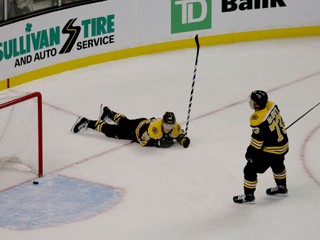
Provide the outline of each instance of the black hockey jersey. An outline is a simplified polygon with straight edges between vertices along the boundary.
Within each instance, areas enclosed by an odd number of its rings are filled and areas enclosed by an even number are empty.
[[[250,124],[252,131],[250,146],[257,150],[273,154],[284,155],[288,152],[289,148],[288,139],[283,120],[279,109],[277,105],[269,101],[264,109],[256,111],[251,115],[250,120]]]

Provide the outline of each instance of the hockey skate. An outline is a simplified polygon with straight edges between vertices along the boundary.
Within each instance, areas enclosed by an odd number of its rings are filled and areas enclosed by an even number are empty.
[[[271,195],[286,196],[288,195],[288,189],[284,186],[275,186],[277,187],[269,188],[267,189],[266,192],[267,195]]]
[[[83,117],[79,117],[76,121],[71,130],[72,132],[77,133],[80,131],[85,130],[87,129],[88,123],[89,122],[88,119],[87,119]]]
[[[107,119],[109,114],[113,112],[106,106],[103,106],[101,103],[100,107],[99,120],[107,122],[106,121]]]
[[[242,195],[238,195],[233,197],[233,201],[236,203],[247,203],[254,204],[255,202],[255,198],[253,194],[240,194]]]

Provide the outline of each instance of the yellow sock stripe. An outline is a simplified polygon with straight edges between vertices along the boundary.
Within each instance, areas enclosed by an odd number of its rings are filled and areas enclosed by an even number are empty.
[[[103,127],[105,123],[103,122],[102,121],[99,125],[99,132],[102,132],[102,127]]]
[[[118,113],[116,113],[113,118],[112,120],[115,122],[117,122],[117,121],[120,116],[120,114]]]
[[[243,185],[245,188],[254,189],[256,188],[258,180],[257,182],[257,180],[253,181],[249,181],[245,179],[244,180]]]
[[[105,123],[105,122],[98,120],[97,120],[95,124],[95,130],[99,132],[102,132],[102,127]]]
[[[118,124],[120,119],[123,117],[124,117],[126,116],[120,113],[116,113],[113,119],[113,121],[117,124]]]
[[[285,169],[280,173],[273,173],[274,178],[277,179],[285,179],[286,177],[286,169]]]

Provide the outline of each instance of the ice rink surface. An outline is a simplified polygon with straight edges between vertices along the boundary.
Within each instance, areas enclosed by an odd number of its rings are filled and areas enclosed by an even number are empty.
[[[81,240],[186,240],[282,239],[299,240],[303,239],[314,240],[319,239],[320,214],[320,107],[316,108],[289,129],[290,151],[286,158],[289,196],[284,198],[266,196],[265,189],[274,185],[271,169],[260,176],[256,192],[256,203],[252,205],[238,205],[233,203],[232,196],[242,193],[243,171],[246,162],[244,155],[250,140],[249,116],[253,113],[248,104],[248,97],[252,90],[261,89],[269,92],[269,99],[277,103],[287,126],[320,101],[320,37],[303,38],[262,41],[203,47],[200,51],[195,88],[188,134],[192,142],[188,150],[176,145],[169,149],[144,148],[124,140],[107,139],[104,135],[91,131],[74,134],[69,131],[79,115],[94,119],[98,118],[100,103],[105,104],[115,111],[126,114],[128,118],[149,117],[161,117],[165,111],[174,111],[178,120],[185,128],[195,59],[195,48],[138,57],[97,65],[56,75],[16,87],[10,90],[25,92],[39,91],[43,94],[44,136],[44,167],[45,177],[53,174],[113,187],[124,191],[123,197],[115,206],[92,217],[49,227],[23,230],[16,230],[4,227],[0,228],[0,239],[13,240],[27,239],[38,240],[74,239]],[[35,176],[19,171],[1,169],[0,174],[0,196],[8,189],[32,180]],[[45,202],[37,206],[43,209],[47,207]],[[7,218],[2,212],[1,218]],[[89,210],[84,206],[83,211]]]

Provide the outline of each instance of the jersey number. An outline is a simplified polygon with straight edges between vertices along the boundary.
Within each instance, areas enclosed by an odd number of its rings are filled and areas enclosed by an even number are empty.
[[[269,127],[272,132],[276,130],[276,132],[278,136],[278,142],[280,142],[284,139],[283,134],[286,134],[286,131],[284,127],[284,123],[280,114],[277,114],[275,118],[273,120],[269,126]]]

